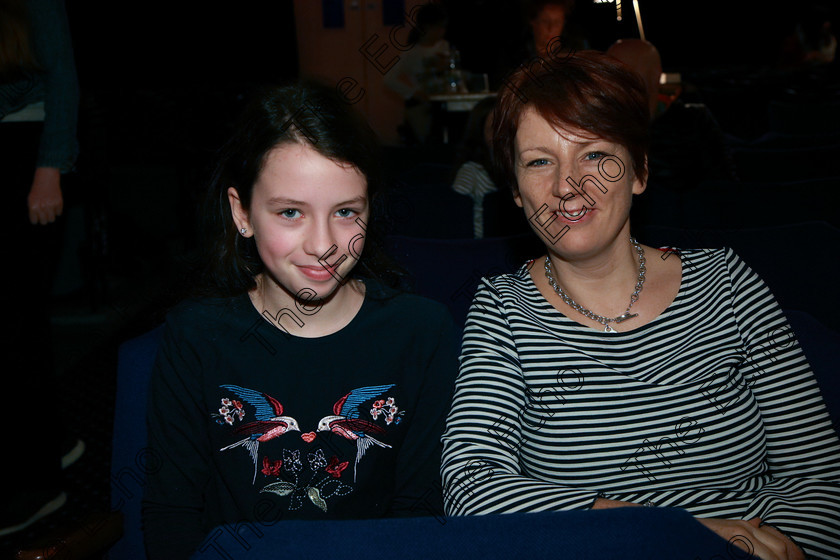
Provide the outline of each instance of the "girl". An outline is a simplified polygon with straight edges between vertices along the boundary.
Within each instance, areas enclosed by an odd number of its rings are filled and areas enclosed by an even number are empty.
[[[387,266],[376,240],[376,218],[371,214],[380,192],[376,139],[369,127],[330,89],[310,84],[268,89],[249,107],[222,152],[212,183],[218,239],[208,277],[211,295],[182,302],[167,317],[164,338],[153,373],[148,416],[150,451],[161,467],[150,473],[143,509],[147,553],[150,558],[186,558],[215,525],[247,521],[267,524],[283,519],[340,519],[429,514],[429,495],[439,497],[440,438],[455,376],[457,344],[451,318],[443,305],[397,291],[399,276]]]

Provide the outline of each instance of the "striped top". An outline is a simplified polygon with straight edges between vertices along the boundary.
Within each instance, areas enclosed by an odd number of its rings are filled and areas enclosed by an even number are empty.
[[[456,515],[588,509],[599,495],[608,499],[683,508],[699,517],[750,519],[757,516],[787,534],[809,554],[819,558],[840,558],[840,445],[811,370],[790,326],[764,282],[730,249],[681,250],[683,270],[678,296],[658,318],[630,332],[606,333],[579,324],[556,310],[540,293],[528,274],[531,262],[513,273],[483,280],[476,293],[465,327],[458,380],[445,434],[442,466],[447,514]]]

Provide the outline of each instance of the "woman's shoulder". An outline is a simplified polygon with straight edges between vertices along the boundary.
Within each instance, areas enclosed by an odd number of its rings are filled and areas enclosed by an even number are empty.
[[[655,248],[657,253],[645,255],[647,259],[655,258],[657,257],[663,260],[667,260],[671,258],[682,261],[684,265],[691,269],[707,268],[709,266],[719,265],[723,264],[728,260],[737,259],[737,256],[732,249],[727,247],[709,248],[682,248],[674,246],[661,246]]]
[[[760,282],[758,277],[748,264],[732,247],[682,249],[673,247],[664,247],[660,248],[662,259],[679,258],[682,264],[683,284],[703,286],[707,289],[716,285],[739,285],[745,282],[749,283]]]
[[[504,293],[520,293],[528,289],[532,285],[531,276],[531,270],[538,265],[536,258],[525,262],[513,272],[493,275],[482,278],[479,288]]]
[[[491,305],[504,308],[510,306],[514,308],[521,307],[523,302],[534,301],[538,292],[531,279],[531,269],[538,264],[536,260],[529,260],[523,264],[516,270],[512,272],[486,276],[481,279],[475,292],[474,301],[482,305]]]

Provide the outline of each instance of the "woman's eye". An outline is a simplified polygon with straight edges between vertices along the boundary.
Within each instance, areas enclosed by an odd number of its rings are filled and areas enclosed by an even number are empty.
[[[545,165],[549,163],[547,159],[541,158],[529,161],[526,165],[528,167],[539,167]]]
[[[289,219],[294,219],[299,218],[301,214],[299,210],[293,209],[286,209],[280,212],[280,214],[283,217]]]
[[[338,210],[336,213],[339,217],[346,218],[352,217],[356,212],[357,211],[347,208],[343,208],[345,209]]]
[[[585,159],[591,161],[596,161],[601,159],[607,156],[608,155],[602,152],[591,152],[587,154],[586,153]]]

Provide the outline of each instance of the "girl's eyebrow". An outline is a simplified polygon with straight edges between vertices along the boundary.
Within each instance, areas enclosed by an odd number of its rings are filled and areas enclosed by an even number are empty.
[[[269,204],[279,205],[300,206],[306,206],[305,202],[295,200],[282,197],[272,197],[266,202]]]
[[[266,203],[274,205],[299,206],[308,206],[308,203],[283,197],[271,197]],[[367,196],[359,196],[348,200],[337,203],[335,206],[351,205],[357,203],[367,203]]]
[[[352,205],[358,203],[367,204],[367,196],[358,196],[343,202],[338,203],[336,206],[341,206]]]

